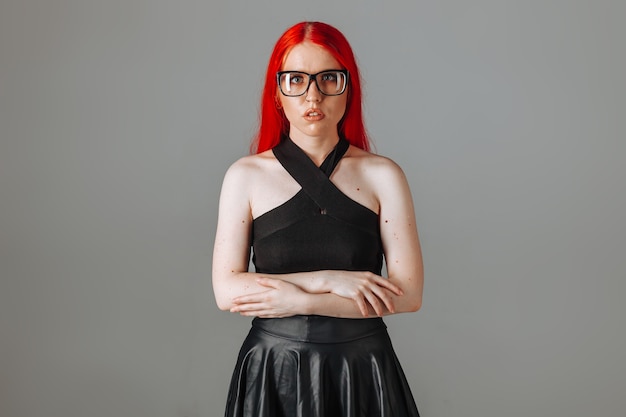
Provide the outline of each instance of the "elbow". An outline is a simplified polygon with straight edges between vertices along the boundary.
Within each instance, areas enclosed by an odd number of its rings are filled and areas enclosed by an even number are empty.
[[[233,305],[232,300],[227,287],[226,288],[222,285],[218,285],[220,281],[214,278],[216,276],[214,273],[213,284],[213,293],[214,299],[219,310],[229,312]]]
[[[421,296],[416,296],[409,299],[408,298],[405,305],[404,312],[416,312],[420,310],[422,305],[422,300]]]
[[[422,305],[422,304],[421,300],[417,300],[409,305],[408,308],[408,312],[416,312],[420,310]]]
[[[230,312],[230,305],[218,303],[217,305],[219,309],[219,310],[228,312],[229,310]]]
[[[232,306],[232,303],[228,300],[225,299],[221,297],[215,297],[215,298],[217,306],[221,311],[224,311],[229,312]]]

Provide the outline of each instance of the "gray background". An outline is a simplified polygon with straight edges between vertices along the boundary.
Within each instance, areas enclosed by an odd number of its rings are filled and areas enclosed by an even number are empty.
[[[387,318],[394,343],[424,417],[623,416],[626,408],[626,221],[626,163],[625,2],[607,1],[296,1],[0,0],[0,416],[4,417],[193,417],[222,415],[229,376],[250,320],[218,311],[212,298],[210,267],[219,186],[227,166],[246,152],[255,127],[263,73],[272,45],[285,28],[302,19],[321,19],[339,27],[352,42],[365,78],[367,122],[378,152],[394,159],[405,169],[413,191],[425,257],[426,279],[424,304],[420,313]]]

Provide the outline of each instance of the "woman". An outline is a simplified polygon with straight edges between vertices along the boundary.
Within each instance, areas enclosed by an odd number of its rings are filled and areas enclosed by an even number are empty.
[[[337,29],[319,22],[302,22],[288,29],[277,42],[269,62],[262,101],[260,130],[256,139],[256,153],[236,161],[224,176],[213,260],[213,287],[219,308],[253,318],[251,331],[242,346],[232,380],[225,415],[259,417],[418,416],[416,406],[381,317],[388,314],[417,311],[421,306],[423,275],[421,254],[410,192],[405,176],[395,162],[368,152],[369,146],[363,123],[359,72],[349,43]],[[247,272],[252,247],[256,272]],[[380,276],[384,257],[388,278]]]

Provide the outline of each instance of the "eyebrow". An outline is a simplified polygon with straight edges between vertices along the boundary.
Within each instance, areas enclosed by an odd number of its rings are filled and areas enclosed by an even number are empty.
[[[278,71],[279,72],[298,72],[303,73],[309,75],[319,74],[320,73],[330,71],[345,71],[345,69],[334,68],[330,68],[328,69],[324,69],[317,72],[310,73],[302,70],[290,70],[286,69]]]

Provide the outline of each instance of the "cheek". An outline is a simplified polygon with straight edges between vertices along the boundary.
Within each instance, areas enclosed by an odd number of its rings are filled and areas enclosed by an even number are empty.
[[[296,119],[300,111],[298,105],[292,101],[283,99],[281,103],[282,108],[280,109],[289,122],[291,122]]]
[[[295,106],[293,102],[289,100],[281,99],[281,105],[285,113],[288,114],[294,111]]]
[[[341,114],[342,119],[347,110],[347,100],[344,98],[341,102],[337,103],[336,110],[338,114]]]

